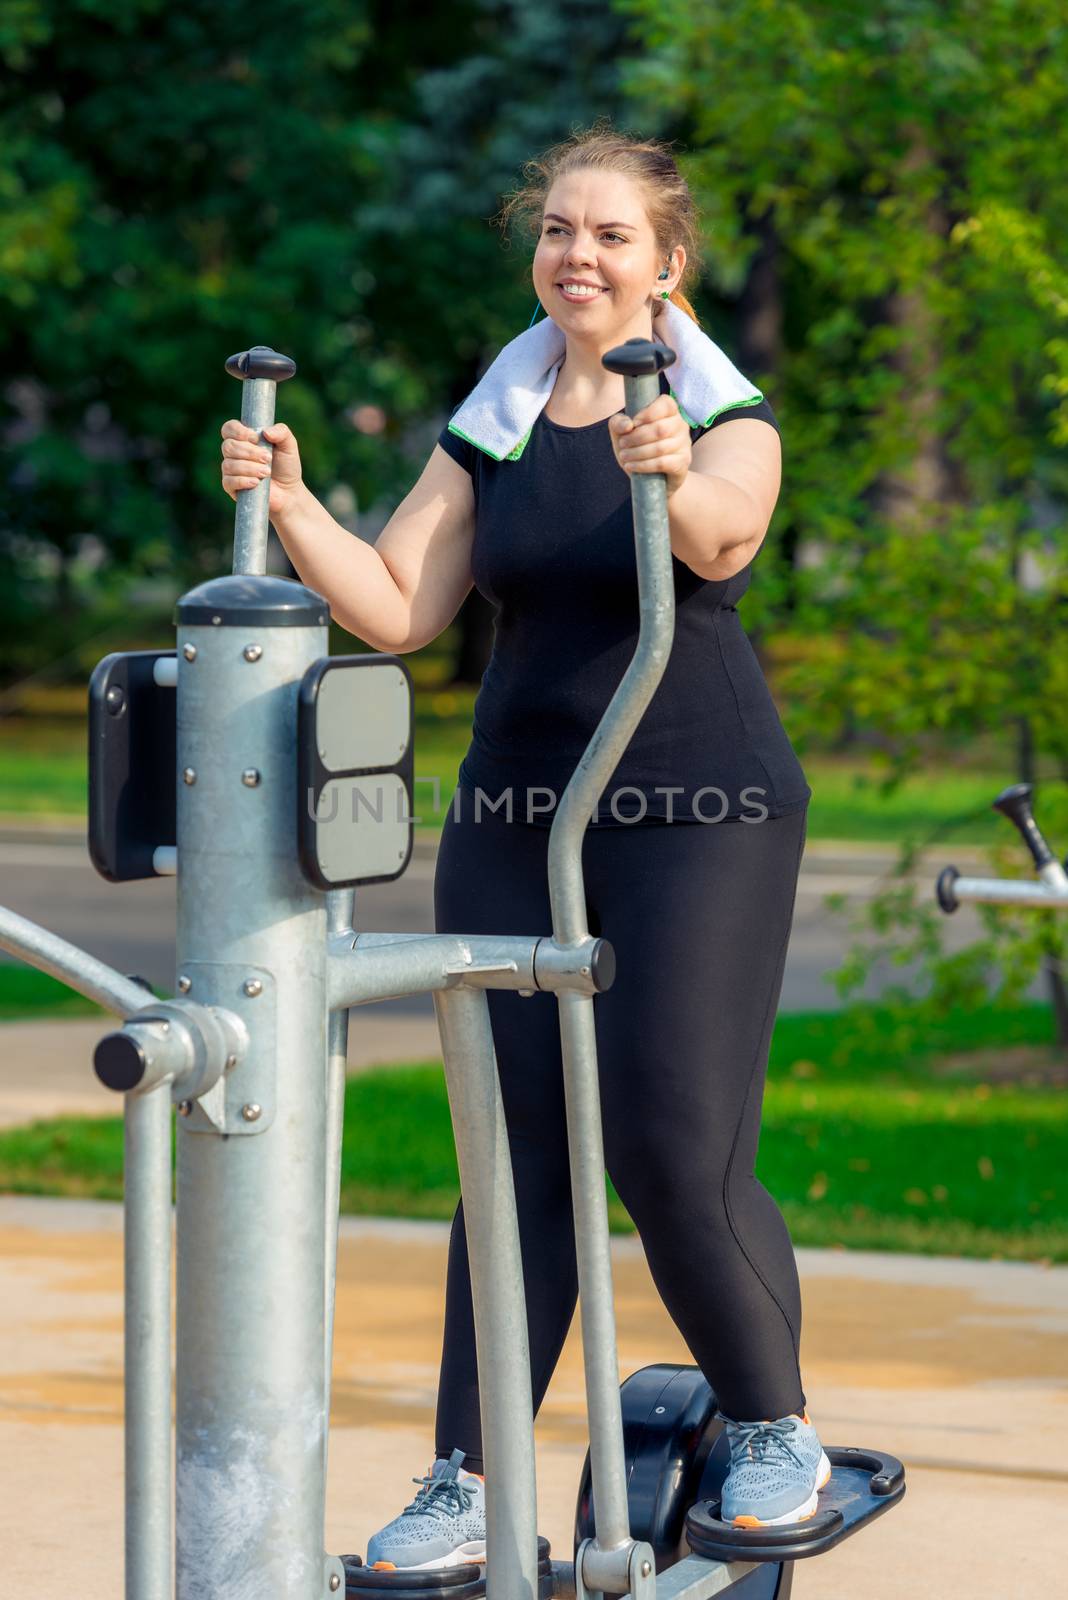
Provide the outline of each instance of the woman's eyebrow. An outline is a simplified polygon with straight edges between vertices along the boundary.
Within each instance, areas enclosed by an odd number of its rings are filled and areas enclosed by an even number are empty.
[[[623,222],[606,222],[599,225],[597,231],[601,231],[610,228],[625,228],[634,232],[634,225]],[[545,213],[543,217],[543,221],[547,221],[551,220],[561,222],[568,226],[572,225],[567,218],[557,214]]]

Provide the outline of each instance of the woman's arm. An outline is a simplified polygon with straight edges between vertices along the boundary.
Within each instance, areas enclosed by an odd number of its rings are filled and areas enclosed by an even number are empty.
[[[344,529],[305,487],[273,524],[301,580],[328,600],[333,617],[347,630],[379,651],[398,654],[413,651],[437,637],[452,620],[473,584],[470,563],[474,524],[474,497],[470,475],[436,444],[422,474],[372,546]]]
[[[781,447],[778,432],[769,422],[738,416],[708,431],[693,445],[690,471],[668,502],[671,541],[673,552],[703,579],[727,580],[748,565],[760,548],[777,501],[781,480]]]

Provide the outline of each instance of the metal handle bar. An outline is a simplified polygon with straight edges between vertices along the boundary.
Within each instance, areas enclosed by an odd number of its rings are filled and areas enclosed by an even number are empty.
[[[581,1322],[597,1532],[594,1548],[585,1552],[582,1576],[588,1588],[624,1592],[629,1588],[630,1535],[609,1240],[593,1002],[588,994],[558,994],[577,1254]],[[596,803],[624,751],[666,668],[673,640],[675,601],[665,476],[639,473],[631,479],[639,600],[640,625],[636,653],[566,787],[551,828],[548,849],[548,880],[554,939],[562,945],[588,939],[581,855],[583,836]],[[673,351],[653,340],[633,339],[604,355],[602,364],[625,377],[625,411],[632,417],[659,395],[658,373],[676,359]]]
[[[1007,787],[992,801],[993,808],[1008,818],[1018,830],[1031,855],[1041,881],[1037,883],[1023,880],[963,877],[952,864],[943,869],[936,882],[936,897],[942,910],[951,914],[964,902],[974,902],[1068,908],[1068,875],[1057,859],[1035,820],[1032,809],[1033,786],[1025,782]]]
[[[263,430],[274,423],[277,385],[296,374],[296,365],[293,360],[264,345],[257,345],[246,351],[234,354],[226,362],[226,371],[243,381],[241,420],[247,426],[255,430],[263,447],[273,452],[271,444],[262,437]],[[270,475],[252,488],[237,493],[236,500],[233,573],[264,574],[266,569]]]

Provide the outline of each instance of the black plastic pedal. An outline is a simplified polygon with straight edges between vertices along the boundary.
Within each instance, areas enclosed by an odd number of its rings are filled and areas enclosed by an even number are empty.
[[[898,1502],[905,1492],[905,1471],[900,1460],[885,1453],[857,1448],[824,1446],[833,1469],[829,1482],[819,1491],[817,1512],[805,1521],[775,1526],[739,1527],[719,1521],[720,1500],[706,1499],[693,1506],[686,1517],[685,1536],[694,1554],[718,1561],[791,1561],[823,1553]]]
[[[346,1579],[346,1595],[360,1596],[360,1600],[480,1600],[486,1593],[485,1570],[483,1565],[469,1564],[457,1567],[419,1570],[403,1569],[392,1571],[366,1567],[359,1555],[342,1555]],[[538,1600],[552,1600],[553,1586],[549,1540],[538,1536]]]

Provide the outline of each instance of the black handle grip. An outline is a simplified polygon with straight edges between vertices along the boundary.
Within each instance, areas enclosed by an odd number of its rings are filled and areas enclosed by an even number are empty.
[[[99,1080],[104,1086],[117,1092],[129,1092],[137,1087],[144,1076],[147,1066],[147,1058],[139,1042],[130,1035],[119,1033],[112,1033],[101,1039],[96,1045],[94,1053],[94,1070]]]
[[[957,911],[960,903],[956,896],[954,887],[957,880],[961,875],[955,866],[949,865],[942,870],[937,880],[936,889],[937,901],[943,912],[948,914]]]
[[[634,377],[657,373],[677,360],[675,352],[659,341],[635,337],[602,355],[602,363],[608,370],[626,376]]]
[[[1036,868],[1040,870],[1056,859],[1035,821],[1031,807],[1033,791],[1031,784],[1021,783],[1006,788],[992,803],[994,808],[1007,817],[1018,829],[1033,858]]]
[[[265,345],[257,345],[244,352],[239,352],[228,358],[225,364],[228,373],[238,379],[268,379],[281,383],[296,373],[296,364],[292,359]]]

